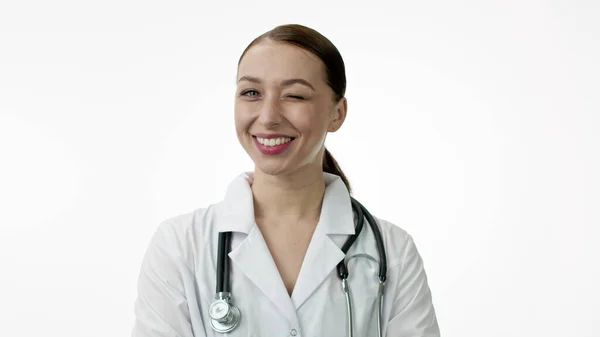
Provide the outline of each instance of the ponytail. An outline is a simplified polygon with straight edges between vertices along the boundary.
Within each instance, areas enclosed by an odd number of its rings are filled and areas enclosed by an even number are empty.
[[[325,147],[323,162],[323,170],[324,172],[336,175],[340,177],[346,186],[350,194],[352,194],[351,186],[347,178],[339,166],[337,162],[333,157],[329,151]]]

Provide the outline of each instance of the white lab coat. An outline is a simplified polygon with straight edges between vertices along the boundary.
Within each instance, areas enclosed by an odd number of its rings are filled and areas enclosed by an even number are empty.
[[[251,184],[254,173],[245,171],[232,182],[223,201],[189,213],[176,216],[161,223],[151,241],[143,260],[138,282],[138,295],[134,308],[136,318],[132,337],[185,337],[224,336],[211,330],[208,308],[215,295],[218,232],[233,231],[231,258],[231,291],[234,304],[239,307],[242,317],[240,325],[227,336],[279,337],[290,336],[303,337],[348,337],[346,302],[335,267],[345,256],[340,247],[355,230],[349,194],[342,180],[336,175],[324,173],[326,188],[320,218],[305,256],[293,293],[289,296],[262,235],[255,222]],[[388,267],[383,309],[383,335],[390,337],[438,337],[440,333],[422,260],[410,235],[400,228],[386,221],[375,217],[380,226],[387,254]],[[378,268],[375,262],[363,257],[355,257],[348,262],[349,276],[348,281],[352,295],[355,337],[377,336],[376,314],[377,310]],[[356,254],[367,254],[379,260],[372,231],[366,220],[361,234],[348,253],[348,258]]]

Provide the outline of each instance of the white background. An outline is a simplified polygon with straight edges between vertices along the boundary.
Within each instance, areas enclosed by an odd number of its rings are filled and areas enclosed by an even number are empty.
[[[241,1],[219,5],[196,1],[58,1],[2,1],[0,14],[0,336],[129,336],[132,327],[137,275],[148,240],[162,220],[220,201],[234,176],[253,167],[234,135],[233,116],[236,64],[241,52],[252,39],[279,24],[299,23],[316,29],[333,41],[343,55],[347,67],[349,115],[342,129],[328,138],[327,145],[351,180],[357,197],[376,215],[404,228],[413,235],[424,260],[443,336],[566,336],[599,337],[600,304],[600,211],[600,103],[600,14],[598,1],[445,1],[361,2],[360,6],[344,1]]]

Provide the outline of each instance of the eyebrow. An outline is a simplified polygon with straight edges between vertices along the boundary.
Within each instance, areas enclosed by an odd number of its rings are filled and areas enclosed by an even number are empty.
[[[281,86],[285,87],[290,86],[294,84],[301,84],[306,86],[310,88],[311,90],[316,91],[314,87],[307,81],[303,79],[299,78],[291,78],[293,79],[288,79],[281,82]],[[242,76],[238,81],[238,83],[242,81],[246,81],[258,84],[262,83],[260,82],[262,81],[258,78],[250,76]]]

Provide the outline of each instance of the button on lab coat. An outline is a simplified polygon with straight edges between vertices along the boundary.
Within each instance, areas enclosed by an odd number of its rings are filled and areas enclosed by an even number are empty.
[[[304,259],[292,295],[288,294],[262,234],[255,222],[251,185],[254,176],[252,172],[245,172],[238,176],[230,185],[223,201],[188,213],[176,216],[162,222],[152,238],[143,260],[138,282],[138,295],[134,305],[135,319],[132,337],[164,337],[247,336],[262,337],[286,336],[307,337],[345,337],[349,335],[346,301],[336,269],[337,264],[343,259],[347,260],[354,321],[354,332],[357,337],[377,336],[378,253],[372,231],[366,221],[359,237],[346,255],[339,249],[349,236],[355,233],[355,223],[349,194],[340,177],[323,172],[326,186],[320,217]],[[400,228],[382,219],[375,217],[380,226],[387,255],[387,279],[383,301],[382,324],[383,335],[390,337],[438,337],[440,333],[422,260],[410,235]],[[208,309],[215,296],[218,232],[232,231],[231,272],[231,290],[233,302],[240,310],[242,316],[239,327],[225,335],[212,331]]]

